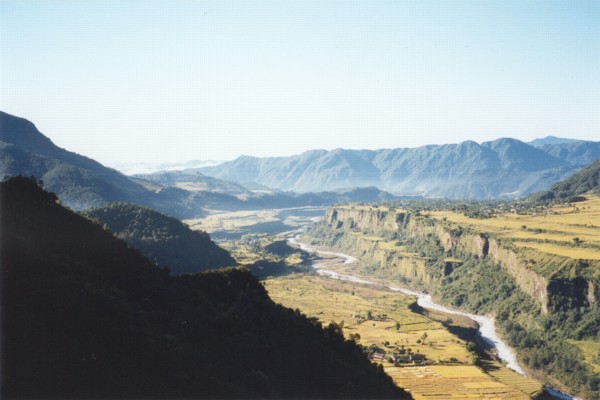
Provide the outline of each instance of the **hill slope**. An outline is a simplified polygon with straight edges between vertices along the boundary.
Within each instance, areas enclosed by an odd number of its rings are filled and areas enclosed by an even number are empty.
[[[600,157],[594,163],[565,180],[555,184],[548,190],[530,195],[530,199],[534,201],[547,201],[573,198],[573,197],[584,194],[590,191],[593,191],[600,195]]]
[[[192,273],[214,268],[233,266],[237,264],[227,251],[221,248],[211,241],[207,233],[199,231],[193,231],[179,220],[162,214],[147,208],[126,203],[115,203],[88,211],[84,214],[92,219],[96,219],[105,224],[119,238],[125,240],[128,244],[137,249],[150,260],[160,267],[168,267],[173,273]]]
[[[1,237],[2,295],[2,398],[124,398],[309,397],[366,398],[399,397],[403,393],[367,360],[355,344],[344,340],[334,327],[323,329],[312,321],[271,301],[262,286],[247,270],[235,269],[173,277],[158,269],[136,251],[95,224],[57,204],[55,196],[43,191],[27,178],[15,178],[0,184],[0,199],[3,233]]]
[[[65,204],[75,209],[82,209],[94,206],[98,206],[111,201],[139,201],[149,194],[144,187],[132,181],[127,177],[115,170],[106,167],[91,159],[58,147],[49,139],[39,132],[33,123],[24,119],[0,112],[0,175],[33,175],[44,181],[47,188],[57,193]]]

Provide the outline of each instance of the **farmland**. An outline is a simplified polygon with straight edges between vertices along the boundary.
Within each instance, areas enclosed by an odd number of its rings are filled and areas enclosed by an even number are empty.
[[[396,366],[386,360],[382,361],[385,370],[399,386],[407,388],[416,399],[449,398],[496,399],[527,399],[540,393],[542,387],[537,381],[521,376],[506,368],[496,361],[487,359],[479,361],[484,368],[474,365],[478,357],[467,349],[468,342],[452,333],[443,323],[469,331],[476,327],[466,318],[437,313],[426,315],[411,311],[411,305],[415,301],[414,297],[390,291],[381,287],[368,286],[319,276],[293,275],[267,279],[264,283],[272,299],[288,307],[297,308],[310,317],[316,317],[324,324],[334,322],[343,327],[343,333],[348,338],[353,337],[360,344],[367,347],[375,346],[386,353],[386,357],[398,351],[424,355],[428,361],[424,363],[409,363]]]
[[[342,266],[347,274],[358,274],[428,292],[439,302],[477,314],[495,314],[498,328],[506,341],[517,350],[521,365],[549,385],[588,398],[598,398],[599,377],[597,365],[600,357],[597,351],[600,285],[600,197],[587,193],[575,202],[550,205],[522,202],[507,203],[503,202],[490,203],[406,205],[404,211],[398,208],[375,206],[368,210],[348,205],[329,208],[323,222],[308,229],[305,240],[317,245],[337,248],[361,258],[361,264]]]
[[[533,212],[522,214],[507,212],[491,218],[470,218],[459,212],[447,211],[433,211],[428,214],[432,218],[445,221],[483,233],[490,233],[502,238],[511,240],[519,248],[529,248],[544,253],[575,259],[600,260],[600,197],[593,195],[588,195],[585,201],[554,206],[542,212]]]

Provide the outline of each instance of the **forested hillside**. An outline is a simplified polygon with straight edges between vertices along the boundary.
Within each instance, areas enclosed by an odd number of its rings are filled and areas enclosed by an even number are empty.
[[[88,211],[84,215],[105,225],[119,238],[124,240],[161,268],[167,267],[174,273],[190,273],[199,272],[207,269],[237,265],[236,261],[230,256],[228,252],[215,244],[206,232],[198,231],[193,231],[179,220],[162,214],[147,208],[126,203],[115,203]]]
[[[34,181],[24,178],[15,178],[0,184],[2,293],[2,398],[220,398],[227,397],[316,398],[386,398],[403,396],[391,380],[366,359],[357,344],[345,341],[334,326],[325,328],[294,311],[274,304],[268,297],[263,287],[246,269],[230,269],[193,275],[171,276],[98,225],[58,205],[56,196],[37,187]]]
[[[547,201],[572,200],[576,197],[591,191],[600,194],[600,159],[597,159],[594,163],[567,179],[555,184],[548,190],[536,193],[531,195],[530,199],[534,201]]]

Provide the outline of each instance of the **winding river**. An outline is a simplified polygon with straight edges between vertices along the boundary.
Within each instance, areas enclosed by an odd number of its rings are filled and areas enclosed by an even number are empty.
[[[494,318],[486,316],[467,313],[449,308],[438,304],[433,301],[431,295],[414,291],[396,286],[387,286],[390,290],[399,292],[417,297],[417,304],[426,309],[437,310],[445,313],[467,317],[477,322],[479,326],[478,334],[483,341],[491,348],[495,350],[498,358],[505,363],[507,367],[522,375],[527,375],[519,365],[514,352],[499,336],[496,331]],[[310,247],[307,244],[297,241],[298,236],[287,239],[289,243],[297,246],[302,250],[327,256],[333,256],[344,260],[344,264],[350,264],[356,262],[356,258],[343,253],[321,250]],[[334,271],[323,268],[323,263],[316,262],[311,265],[316,271],[320,275],[361,284],[374,285],[380,285],[379,283],[373,282],[349,275],[341,274]],[[551,388],[546,387],[546,389],[553,397],[563,400],[581,400]]]

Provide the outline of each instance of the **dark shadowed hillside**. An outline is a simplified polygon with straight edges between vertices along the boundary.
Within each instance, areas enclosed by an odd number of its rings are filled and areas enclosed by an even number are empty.
[[[104,224],[119,238],[124,240],[133,247],[137,249],[150,260],[160,267],[168,267],[173,273],[191,273],[198,272],[208,269],[237,265],[236,261],[230,256],[228,252],[215,244],[206,232],[193,231],[179,220],[162,214],[147,208],[126,203],[115,203],[99,208],[90,210],[85,213],[91,219],[95,219]]]
[[[261,284],[245,269],[229,269],[192,275],[170,276],[100,226],[62,207],[55,196],[40,189],[28,178],[15,178],[0,184],[2,293],[2,398],[230,398],[234,397],[311,398],[399,398],[402,394],[383,373],[370,363],[355,344],[344,340],[335,326],[324,328],[295,311],[273,304]]]

